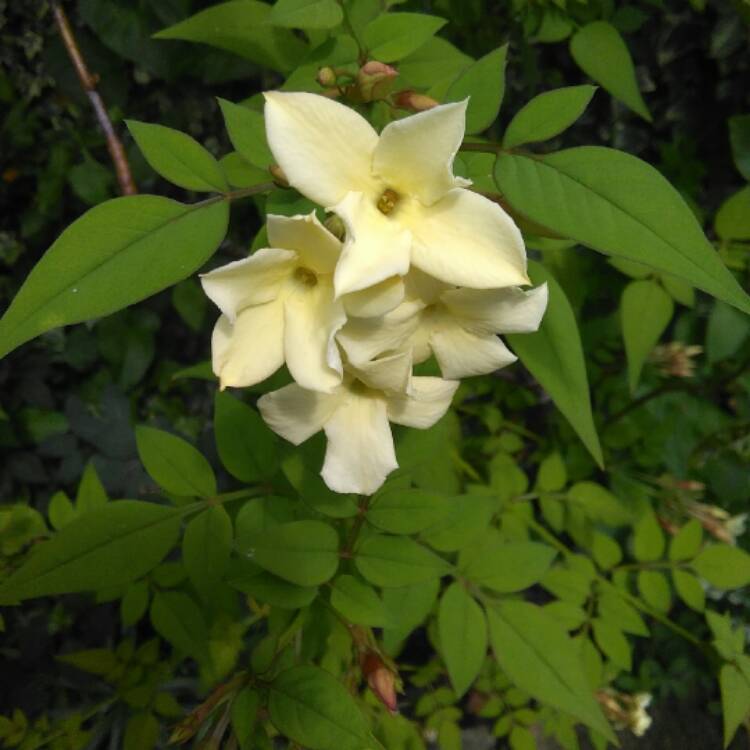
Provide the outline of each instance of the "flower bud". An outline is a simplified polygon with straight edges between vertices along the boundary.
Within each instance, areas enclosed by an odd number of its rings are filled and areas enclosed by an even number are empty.
[[[346,228],[342,219],[337,214],[330,214],[323,223],[324,223],[325,228],[341,241],[343,241],[346,235]]]
[[[396,106],[405,109],[409,109],[416,112],[426,111],[436,106],[440,103],[424,94],[420,94],[412,90],[404,90],[396,94],[394,98],[394,102]]]
[[[281,167],[277,164],[273,164],[269,166],[269,171],[272,177],[274,182],[278,187],[283,188],[289,188],[290,185],[286,176],[284,172]]]
[[[376,61],[369,61],[360,69],[357,75],[357,84],[359,91],[359,95],[362,101],[367,102],[379,99],[383,99],[390,91],[395,80],[398,75],[398,71],[394,68],[384,63]]]
[[[396,675],[383,661],[377,653],[371,651],[363,655],[361,663],[362,672],[372,692],[390,712],[394,714],[398,712],[396,689]]]
[[[330,67],[326,66],[319,69],[316,79],[320,85],[327,88],[335,85],[337,81],[337,76],[335,71]]]

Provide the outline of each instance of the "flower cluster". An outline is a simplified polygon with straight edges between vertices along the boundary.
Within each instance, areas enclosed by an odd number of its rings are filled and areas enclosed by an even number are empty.
[[[546,286],[523,292],[518,286],[528,284],[524,240],[511,218],[494,201],[468,189],[470,182],[453,174],[453,162],[464,135],[466,102],[438,106],[387,125],[380,135],[355,110],[318,94],[267,92],[265,114],[269,147],[291,186],[339,219],[341,240],[315,216],[267,217],[268,247],[202,276],[203,289],[222,311],[212,339],[213,368],[223,386],[244,387],[260,382],[285,363],[295,383],[263,396],[257,406],[271,429],[297,445],[322,429],[329,440],[322,475],[330,489],[372,495],[397,466],[389,422],[428,429],[447,411],[461,377],[491,372],[516,360],[496,334],[536,331],[547,304]],[[443,377],[416,377],[411,366],[435,356]]]

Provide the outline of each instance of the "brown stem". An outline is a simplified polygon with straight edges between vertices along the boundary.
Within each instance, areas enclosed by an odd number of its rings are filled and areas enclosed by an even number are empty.
[[[58,2],[52,2],[51,7],[62,40],[75,69],[81,84],[89,99],[95,112],[99,125],[105,136],[109,153],[114,165],[120,190],[123,195],[132,195],[138,193],[136,188],[122,143],[116,134],[102,99],[96,88],[98,78],[89,71],[76,40],[66,14]]]

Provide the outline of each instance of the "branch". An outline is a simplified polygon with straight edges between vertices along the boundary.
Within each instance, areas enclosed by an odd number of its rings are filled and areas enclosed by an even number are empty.
[[[90,72],[79,48],[66,14],[58,2],[52,2],[51,7],[60,35],[83,88],[90,100],[95,112],[100,127],[106,137],[107,147],[114,165],[120,190],[123,195],[134,195],[137,191],[122,143],[115,132],[113,126],[101,97],[96,89],[97,77]]]

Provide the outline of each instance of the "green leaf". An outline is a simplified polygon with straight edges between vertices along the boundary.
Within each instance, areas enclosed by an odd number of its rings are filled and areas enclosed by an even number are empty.
[[[247,686],[241,690],[232,701],[231,712],[231,718],[232,728],[242,750],[251,750],[251,741],[258,718],[258,711],[260,707],[260,694]]]
[[[360,573],[369,581],[377,586],[390,587],[407,586],[440,577],[450,572],[450,566],[444,560],[413,540],[406,537],[400,537],[374,534],[362,540],[355,552],[354,561]]]
[[[311,750],[361,750],[368,745],[369,727],[356,702],[348,690],[327,672],[315,666],[296,666],[279,674],[270,685],[268,707],[271,721],[281,734]]]
[[[322,457],[316,464],[316,469],[312,469],[306,462],[307,457],[302,455],[302,451],[298,449],[287,456],[282,463],[282,468],[285,476],[299,494],[301,500],[320,513],[335,518],[347,518],[355,516],[359,511],[354,495],[340,494],[329,489],[319,474],[319,468],[322,462]]]
[[[712,585],[722,589],[736,589],[750,584],[750,555],[742,549],[733,546],[717,544],[706,546],[692,562],[692,566],[699,576],[705,579]]]
[[[252,165],[267,172],[268,166],[275,162],[274,158],[267,144],[264,118],[261,113],[242,105],[235,104],[227,100],[220,98],[218,100],[230,139],[237,152]]]
[[[274,607],[279,607],[285,609],[298,609],[308,605],[317,597],[318,589],[313,586],[309,587],[297,586],[267,572],[248,560],[240,560],[237,565],[233,566],[228,576],[229,585],[253,597]]]
[[[631,394],[636,389],[644,363],[669,323],[674,311],[674,304],[670,295],[654,280],[637,280],[629,283],[623,291],[620,308],[621,322],[628,366],[628,377]]]
[[[261,479],[269,479],[277,472],[279,464],[279,452],[278,439],[268,428],[255,409],[227,393],[217,390],[215,394],[214,426],[217,449],[222,463],[231,475],[243,482],[251,483]]]
[[[540,464],[536,480],[536,486],[541,490],[545,492],[556,492],[562,489],[567,482],[567,470],[559,452],[554,452],[544,458]]]
[[[724,723],[724,747],[728,746],[740,725],[744,722],[750,710],[750,684],[745,676],[734,664],[724,664],[720,672],[720,685],[722,708]]]
[[[626,632],[641,636],[647,636],[649,631],[637,610],[624,599],[621,592],[613,586],[599,581],[598,586],[600,590],[598,601],[598,614],[604,619],[611,621]]]
[[[692,559],[699,552],[703,538],[703,530],[701,524],[696,519],[692,519],[683,525],[670,542],[669,557],[670,561],[680,561]]]
[[[445,518],[426,529],[421,536],[421,540],[430,545],[433,549],[444,552],[459,550],[483,533],[497,509],[497,500],[493,497],[479,494],[473,495],[457,495],[450,500],[450,512]]]
[[[570,49],[573,59],[584,72],[613,95],[650,123],[652,118],[639,90],[632,59],[625,43],[617,29],[605,21],[595,21],[581,28],[570,40]]]
[[[750,181],[750,114],[731,116],[728,121],[730,140],[735,164],[739,172],[744,176],[746,180]]]
[[[86,466],[77,491],[76,500],[76,514],[84,513],[104,506],[108,501],[108,497],[95,468],[93,462],[89,462]]]
[[[192,274],[216,249],[226,234],[229,211],[226,200],[187,205],[162,197],[141,195],[113,199],[91,209],[66,229],[35,266],[0,322],[0,358],[21,344],[50,329],[107,315],[152,295]]]
[[[307,46],[289,30],[272,26],[269,22],[272,9],[268,4],[254,0],[232,0],[208,8],[153,35],[158,39],[178,39],[208,44],[232,52],[253,62],[266,66],[283,73],[291,72],[301,61]]]
[[[539,94],[526,104],[512,119],[505,132],[503,139],[503,148],[510,149],[525,144],[549,140],[571,126],[584,112],[596,90],[596,86],[582,85],[561,88]]]
[[[474,134],[483,132],[494,122],[498,115],[505,91],[505,70],[508,45],[506,44],[489,53],[475,62],[462,72],[449,88],[446,97],[446,101],[461,101],[469,97],[466,119],[466,134]]]
[[[637,560],[643,562],[651,562],[661,559],[664,552],[665,544],[664,534],[654,513],[648,509],[639,519],[635,526],[633,544],[633,551]]]
[[[705,592],[699,580],[692,574],[686,571],[679,569],[672,569],[672,580],[676,591],[681,600],[690,607],[699,612],[703,612],[705,608]]]
[[[224,507],[217,505],[208,508],[189,521],[185,530],[182,545],[183,562],[191,581],[203,599],[210,601],[217,585],[221,580],[229,562],[232,546],[233,535],[232,522]]]
[[[341,6],[334,0],[277,0],[271,11],[269,20],[272,25],[291,28],[310,29],[330,29],[339,25],[344,18]]]
[[[204,456],[185,440],[162,430],[141,425],[136,428],[136,442],[139,456],[150,477],[167,492],[179,496],[197,496],[206,498],[214,496],[217,491],[215,476],[210,465]]]
[[[622,551],[618,543],[610,536],[599,531],[593,531],[591,550],[592,555],[598,566],[603,570],[607,570],[618,564],[622,558]]]
[[[607,620],[594,619],[592,625],[594,637],[598,646],[608,659],[616,666],[629,672],[632,667],[630,644],[621,629]]]
[[[491,644],[500,666],[515,685],[537,699],[581,721],[616,743],[614,733],[604,718],[590,690],[576,646],[557,622],[537,606],[525,602],[508,600],[498,604],[487,611]]]
[[[427,618],[435,603],[440,585],[440,581],[436,578],[427,582],[401,587],[385,588],[382,595],[388,618],[389,624],[383,629],[383,641],[385,649],[389,654],[394,655],[400,645],[407,636]]]
[[[291,522],[272,527],[243,541],[248,546],[243,551],[251,557],[253,561],[265,569],[286,580],[301,586],[313,586],[323,583],[333,577],[338,567],[339,559],[339,538],[334,528],[322,522],[309,520]]]
[[[509,736],[510,746],[511,750],[537,750],[537,743],[534,734],[527,728],[516,724],[512,729]]]
[[[658,611],[663,612],[667,612],[671,606],[671,592],[668,580],[662,572],[651,570],[640,570],[637,577],[637,582],[639,593],[646,603]]]
[[[724,240],[750,240],[750,186],[745,186],[725,200],[716,214],[714,226],[719,237]]]
[[[602,147],[587,146],[560,151],[543,157],[515,154],[500,154],[496,163],[495,178],[504,197],[518,212],[556,232],[606,254],[622,257],[679,277],[746,312],[750,311],[750,301],[703,233],[693,213],[679,194],[656,169],[629,154]]]
[[[147,609],[149,600],[149,591],[148,584],[144,581],[136,581],[129,586],[124,595],[120,604],[120,614],[123,625],[126,627],[133,625],[141,619]]]
[[[172,591],[156,592],[150,611],[150,616],[152,624],[157,633],[167,641],[177,650],[202,661],[207,659],[208,629],[204,618],[199,607],[191,597],[181,592]]]
[[[128,583],[151,571],[166,555],[177,541],[182,510],[140,501],[121,500],[92,511],[68,524],[51,539],[36,546],[24,565],[7,579],[0,588],[0,602],[9,603],[40,596],[95,590]]]
[[[433,37],[412,54],[399,62],[399,81],[403,81],[413,88],[426,89],[441,81],[455,79],[458,74],[474,62],[472,58],[465,54],[448,41],[439,37]]]
[[[717,301],[710,313],[707,326],[705,344],[707,360],[711,364],[727,359],[735,355],[747,339],[750,332],[750,320],[748,316],[721,302]]]
[[[440,602],[437,621],[439,637],[440,652],[444,660],[457,698],[463,696],[478,675],[486,655],[488,643],[487,624],[483,610],[459,582],[455,582],[444,592]]]
[[[615,527],[621,526],[630,523],[632,519],[630,511],[614,494],[604,487],[594,482],[588,481],[581,481],[573,485],[567,492],[568,498],[583,510],[590,519]]]
[[[548,570],[556,555],[556,550],[546,545],[534,542],[506,542],[497,531],[491,529],[486,531],[482,538],[462,550],[459,557],[458,567],[462,574],[474,583],[502,593],[509,593],[523,590],[538,582]]]
[[[444,496],[437,493],[414,489],[405,489],[395,488],[377,496],[367,513],[367,521],[384,531],[396,534],[414,534],[433,526],[449,516],[452,510],[450,501]]]
[[[529,274],[534,284],[548,283],[549,301],[547,310],[538,331],[531,334],[516,334],[507,336],[509,343],[524,365],[548,393],[560,411],[564,415],[598,464],[603,466],[603,456],[592,414],[587,375],[578,326],[572,309],[560,285],[548,271],[535,262],[529,262]]]
[[[160,730],[159,723],[155,716],[149,711],[141,711],[132,715],[127,722],[123,742],[123,750],[152,750],[156,747]]]
[[[157,173],[174,184],[189,190],[212,192],[212,191],[225,192],[228,188],[224,175],[217,161],[208,150],[187,134],[161,125],[129,120],[125,122],[147,162]]]
[[[400,60],[414,52],[434,36],[437,31],[445,25],[446,19],[422,13],[389,13],[379,15],[364,28],[363,40],[371,59],[387,63]]]
[[[340,575],[332,582],[331,599],[331,605],[346,619],[354,624],[377,627],[383,627],[386,623],[387,617],[383,603],[373,588],[351,575]]]

